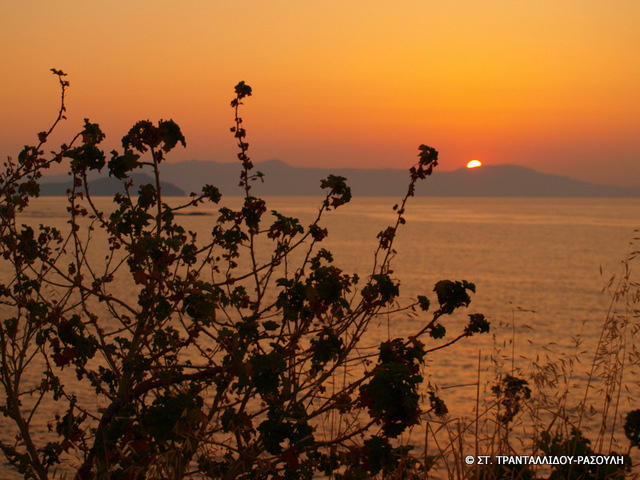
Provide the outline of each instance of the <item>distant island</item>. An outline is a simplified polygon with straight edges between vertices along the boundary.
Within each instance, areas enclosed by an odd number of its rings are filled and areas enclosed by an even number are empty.
[[[124,182],[116,178],[109,177],[107,174],[100,176],[90,176],[90,193],[95,196],[112,196],[117,193],[125,193],[125,187]],[[57,175],[55,176],[44,176],[41,182],[40,191],[40,196],[65,196],[67,191],[72,185],[72,181],[68,175]],[[140,185],[151,183],[156,183],[153,177],[144,173],[135,173],[130,176],[134,186],[132,191],[137,192]],[[172,183],[165,182],[161,182],[163,194],[169,196],[186,196],[186,192]]]
[[[541,173],[529,168],[513,165],[487,165],[474,169],[463,168],[450,172],[435,172],[427,181],[418,183],[416,196],[570,197],[640,197],[640,187],[618,187],[582,182],[568,177]],[[320,181],[330,174],[345,176],[355,196],[396,196],[404,194],[409,178],[407,170],[393,169],[318,168],[295,167],[278,160],[269,160],[255,164],[255,170],[264,173],[264,182],[257,180],[254,184],[254,194],[264,196],[294,196],[321,195]],[[242,195],[243,191],[238,185],[240,166],[236,163],[192,160],[162,165],[162,175],[171,182],[163,182],[163,193],[167,196],[182,196],[201,191],[203,185],[207,183],[218,187],[224,195]],[[72,182],[67,175],[43,177],[40,195],[50,196],[65,195]],[[91,178],[90,185],[93,195],[110,195],[123,190],[122,182],[105,174]],[[153,182],[151,177],[142,170],[132,176],[135,185]]]

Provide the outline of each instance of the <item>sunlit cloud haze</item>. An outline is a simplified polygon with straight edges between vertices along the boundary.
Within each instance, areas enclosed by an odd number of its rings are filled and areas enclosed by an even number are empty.
[[[187,148],[172,153],[171,161],[191,159],[234,161],[234,141],[229,131],[234,115],[229,106],[235,84],[242,79],[255,89],[243,112],[254,162],[274,158],[299,166],[402,168],[412,165],[421,142],[439,149],[443,171],[464,167],[471,158],[489,165],[512,163],[588,181],[621,185],[640,185],[640,64],[638,60],[640,3],[634,0],[529,1],[509,0],[461,1],[268,1],[162,1],[56,2],[27,0],[4,3],[0,10],[2,66],[0,154],[16,156],[23,144],[34,142],[36,132],[45,129],[55,116],[60,94],[51,66],[69,73],[68,118],[56,141],[67,141],[69,134],[80,130],[85,116],[102,125],[112,149],[136,120],[171,118],[180,124],[187,139]]]

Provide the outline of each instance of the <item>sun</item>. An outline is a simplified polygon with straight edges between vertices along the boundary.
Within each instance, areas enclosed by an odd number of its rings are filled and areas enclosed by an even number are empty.
[[[476,159],[472,160],[467,163],[467,168],[472,169],[472,168],[476,168],[482,166],[482,162]]]

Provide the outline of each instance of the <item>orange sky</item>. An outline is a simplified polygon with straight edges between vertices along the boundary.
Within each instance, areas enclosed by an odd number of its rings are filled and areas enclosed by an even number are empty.
[[[478,157],[485,165],[511,163],[587,181],[623,185],[640,185],[640,3],[636,0],[496,0],[470,1],[389,0],[304,2],[288,0],[222,2],[213,0],[100,2],[24,0],[4,3],[0,10],[1,89],[0,154],[14,156],[54,119],[59,98],[56,78],[48,71],[53,66],[69,73],[68,119],[58,138],[58,144],[80,129],[85,117],[101,124],[113,149],[135,120],[172,118],[181,125],[189,148],[172,153],[171,160],[192,159],[234,161],[234,141],[228,130],[234,117],[229,105],[235,84],[243,79],[255,90],[243,113],[254,162],[274,158],[299,166],[409,167],[415,160],[418,144],[425,143],[441,151],[441,170],[453,170]]]

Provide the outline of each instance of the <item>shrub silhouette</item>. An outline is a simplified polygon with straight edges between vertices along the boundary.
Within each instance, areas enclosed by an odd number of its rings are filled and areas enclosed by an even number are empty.
[[[53,68],[62,89],[60,113],[50,130],[38,134],[39,144],[25,147],[15,161],[9,159],[0,178],[2,275],[0,295],[4,317],[0,327],[2,361],[0,381],[4,390],[2,449],[8,461],[26,478],[51,479],[56,471],[74,471],[77,479],[100,478],[208,478],[311,478],[320,472],[353,479],[386,474],[408,466],[415,471],[427,468],[393,440],[429,413],[446,414],[444,402],[432,391],[421,391],[424,356],[443,345],[432,339],[445,336],[443,317],[469,305],[473,283],[445,280],[435,285],[437,308],[430,314],[426,294],[407,305],[398,305],[399,281],[392,276],[393,245],[417,181],[425,179],[437,165],[437,150],[421,145],[416,166],[410,168],[407,193],[395,209],[396,221],[379,234],[371,274],[363,279],[336,266],[330,252],[320,246],[328,233],[321,223],[324,215],[350,201],[351,193],[344,177],[330,176],[320,182],[326,192],[314,221],[305,227],[299,220],[268,209],[265,200],[252,196],[252,183],[263,176],[253,168],[239,108],[252,91],[243,81],[235,87],[233,134],[237,141],[243,202],[239,210],[220,205],[208,239],[186,230],[175,219],[180,209],[222,202],[220,191],[209,184],[182,205],[170,205],[162,195],[161,168],[167,154],[187,141],[173,120],[140,121],[122,138],[122,152],[104,153],[99,146],[105,137],[98,124],[86,120],[82,131],[58,150],[45,155],[43,146],[65,113],[66,74]],[[68,192],[68,230],[21,225],[21,218],[39,192],[39,180],[47,167],[67,162],[73,182]],[[422,318],[415,335],[383,341],[377,354],[358,351],[367,326],[381,314],[417,315]],[[100,211],[93,198],[88,173],[104,170],[125,183],[126,193],[115,195],[113,212]],[[467,327],[446,344],[489,329],[482,314],[472,314]],[[89,261],[97,230],[109,241],[101,263]],[[154,182],[135,189],[128,175],[142,167],[152,171]],[[267,244],[271,253],[261,256],[257,245]],[[337,375],[340,368],[349,370],[353,376]],[[431,408],[419,399],[429,397]]]

